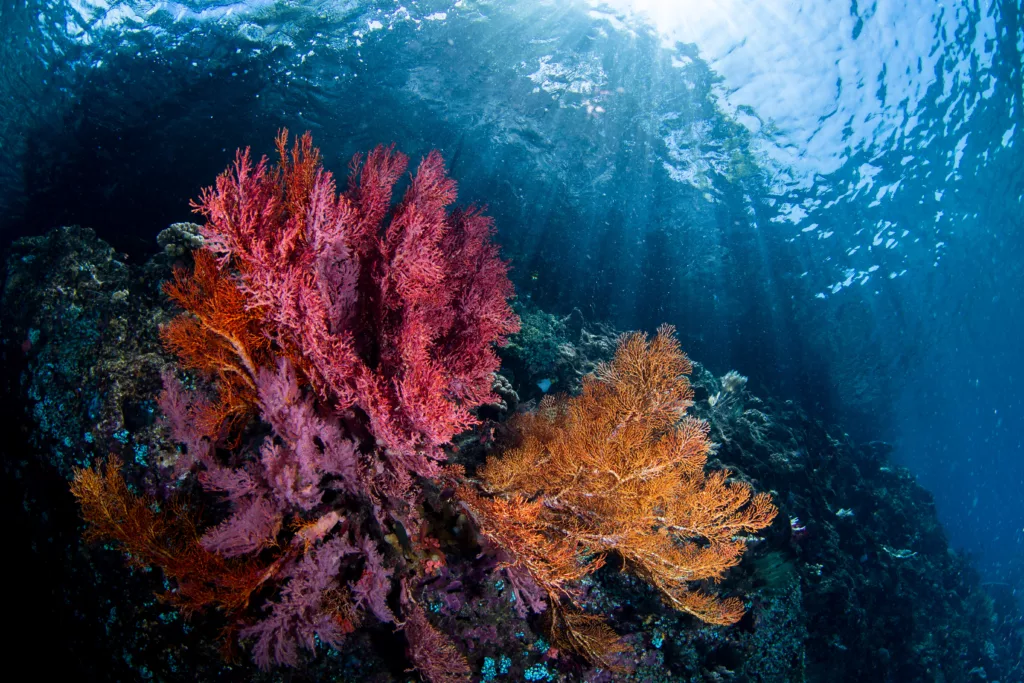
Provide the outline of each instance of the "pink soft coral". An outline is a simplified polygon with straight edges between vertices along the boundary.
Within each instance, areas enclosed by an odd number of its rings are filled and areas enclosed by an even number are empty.
[[[507,301],[514,291],[491,238],[493,222],[475,209],[448,211],[456,196],[456,183],[447,177],[441,156],[432,151],[421,163],[401,203],[391,210],[393,187],[408,165],[406,157],[390,148],[378,147],[363,160],[358,155],[352,160],[348,191],[337,195],[332,174],[322,169],[308,133],[287,153],[287,131],[278,137],[281,166],[272,170],[265,158],[253,165],[248,150],[238,152],[234,165],[203,193],[195,208],[208,219],[202,234],[223,265],[235,268],[251,306],[264,310],[279,345],[290,354],[322,399],[340,411],[356,406],[366,417],[366,425],[393,469],[392,478],[437,475],[442,445],[476,422],[471,410],[491,400],[492,374],[500,364],[491,346],[519,328]]]

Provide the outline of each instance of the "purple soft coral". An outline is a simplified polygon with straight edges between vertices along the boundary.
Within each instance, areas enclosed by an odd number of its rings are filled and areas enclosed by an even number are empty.
[[[276,372],[260,371],[257,384],[262,416],[274,429],[275,436],[266,438],[261,449],[261,458],[267,481],[281,499],[304,510],[311,510],[321,502],[323,492],[322,479],[326,474],[340,477],[342,487],[351,492],[359,491],[357,479],[358,468],[357,453],[353,442],[343,437],[336,418],[324,418],[317,414],[310,397],[303,398],[291,363],[281,358]]]
[[[352,631],[353,625],[348,615],[339,610],[339,601],[331,599],[331,593],[340,589],[337,578],[342,558],[357,551],[344,537],[333,537],[292,565],[279,599],[267,605],[268,615],[265,619],[241,631],[239,636],[244,639],[254,639],[253,656],[259,667],[268,668],[274,663],[295,666],[298,662],[298,650],[300,646],[311,651],[315,649],[316,637],[329,646],[338,647],[344,635]]]
[[[204,547],[230,557],[256,552],[273,544],[281,528],[284,515],[291,511],[311,511],[320,504],[326,485],[323,478],[333,476],[347,490],[357,490],[357,452],[353,442],[343,437],[335,418],[325,418],[318,415],[311,399],[302,395],[294,370],[287,360],[281,359],[276,372],[260,371],[257,386],[263,418],[273,427],[274,433],[263,440],[258,462],[248,461],[241,467],[229,468],[222,465],[201,448],[210,449],[205,441],[192,441],[187,448],[200,450],[205,468],[198,478],[207,490],[225,495],[232,505],[232,514],[227,520],[207,532],[202,539]],[[185,414],[187,403],[177,382],[168,376],[164,405]],[[184,440],[193,438],[186,421],[172,414],[169,418],[173,438]]]

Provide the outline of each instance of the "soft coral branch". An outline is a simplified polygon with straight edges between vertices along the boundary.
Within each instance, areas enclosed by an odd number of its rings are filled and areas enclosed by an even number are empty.
[[[343,595],[337,578],[342,558],[355,550],[344,538],[334,537],[309,553],[291,567],[279,599],[266,605],[268,616],[259,622],[240,631],[239,636],[244,639],[254,639],[253,658],[261,668],[268,668],[275,663],[293,666],[298,665],[298,647],[314,651],[317,637],[325,645],[339,647],[344,636],[354,629],[350,605]]]
[[[83,517],[88,524],[86,538],[93,540],[108,540],[118,543],[129,555],[131,562],[139,566],[154,566],[160,568],[166,577],[176,583],[176,588],[165,596],[187,614],[213,607],[222,610],[229,616],[236,616],[247,607],[252,596],[265,582],[273,577],[280,565],[275,563],[268,565],[255,560],[233,561],[202,546],[194,519],[179,505],[169,513],[156,512],[154,501],[130,492],[120,472],[121,462],[112,455],[101,468],[76,470],[71,490],[81,507]]]
[[[416,606],[411,611],[403,627],[408,641],[407,653],[425,680],[431,683],[464,683],[470,680],[471,670],[465,658],[457,649],[450,639],[435,628],[428,620],[422,608]]]
[[[228,428],[237,428],[252,415],[256,397],[256,380],[259,367],[269,361],[270,344],[260,325],[260,310],[252,307],[231,277],[220,267],[210,253],[198,249],[194,254],[195,266],[191,272],[179,267],[174,270],[173,280],[164,284],[165,293],[186,311],[161,329],[161,336],[166,347],[177,356],[185,369],[197,371],[216,383],[217,399],[205,404],[191,416],[200,431],[215,440]]]

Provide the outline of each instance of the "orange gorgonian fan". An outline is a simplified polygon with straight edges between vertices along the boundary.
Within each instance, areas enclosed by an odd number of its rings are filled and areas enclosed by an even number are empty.
[[[754,494],[748,484],[731,480],[729,470],[705,472],[706,457],[712,448],[706,422],[685,415],[693,396],[688,377],[693,367],[679,347],[672,328],[664,325],[652,341],[639,332],[623,337],[613,360],[585,379],[580,397],[545,398],[535,413],[518,416],[515,422],[521,434],[520,444],[487,463],[480,475],[485,497],[464,486],[459,490],[485,536],[503,550],[510,577],[526,575],[546,593],[552,609],[553,636],[563,645],[600,660],[605,658],[610,628],[606,634],[578,608],[578,578],[597,569],[608,552],[620,555],[625,567],[657,588],[669,605],[708,622],[723,625],[736,622],[744,612],[740,598],[721,598],[695,582],[716,581],[738,562],[745,549],[743,534],[766,528],[777,513],[768,494]]]
[[[154,500],[131,493],[120,471],[121,461],[112,455],[103,466],[75,469],[71,490],[81,507],[82,515],[87,524],[86,540],[112,541],[119,544],[136,567],[159,567],[166,577],[175,581],[175,590],[164,594],[167,600],[181,609],[187,615],[210,608],[222,611],[231,620],[246,609],[254,593],[276,574],[281,562],[267,564],[254,559],[231,560],[204,548],[200,542],[201,533],[192,515],[182,507],[175,506],[168,512],[154,511]]]
[[[192,272],[180,267],[174,269],[173,280],[164,284],[167,295],[186,311],[161,329],[161,336],[165,346],[179,358],[183,367],[199,372],[216,381],[218,394],[216,403],[207,404],[197,419],[200,431],[214,439],[219,436],[224,426],[238,426],[251,416],[257,401],[256,381],[258,368],[271,366],[270,340],[263,332],[259,309],[249,305],[239,288],[208,251],[200,249],[193,253],[195,264]]]

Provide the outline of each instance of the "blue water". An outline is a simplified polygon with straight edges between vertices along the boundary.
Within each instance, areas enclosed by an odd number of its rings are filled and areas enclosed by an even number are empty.
[[[988,581],[1024,587],[1024,360],[1021,355],[1024,271],[1024,39],[1019,2],[936,0],[860,2],[703,0],[584,2],[159,2],[80,0],[73,2],[7,2],[0,11],[0,150],[0,242],[67,223],[83,223],[140,261],[152,251],[155,232],[189,216],[188,203],[241,145],[268,153],[275,129],[311,130],[336,172],[353,152],[390,140],[413,157],[440,148],[460,182],[460,197],[490,205],[520,295],[555,313],[573,309],[625,329],[677,324],[684,349],[719,374],[733,368],[750,377],[751,390],[793,399],[862,440],[885,440],[931,492],[954,546],[973,552]]]

